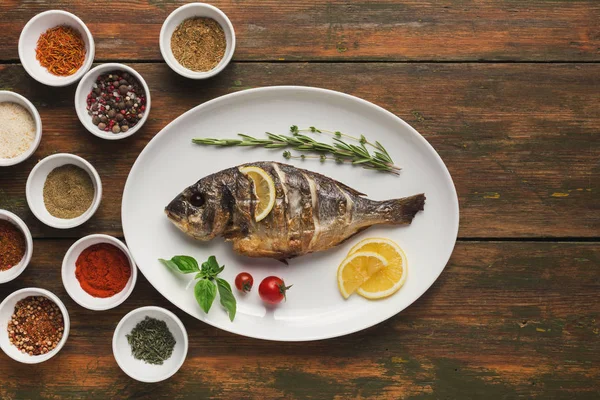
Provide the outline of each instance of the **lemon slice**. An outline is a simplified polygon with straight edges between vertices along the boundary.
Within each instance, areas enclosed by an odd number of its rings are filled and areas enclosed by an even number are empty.
[[[371,277],[380,270],[388,265],[388,261],[380,254],[373,252],[364,252],[360,251],[350,255],[345,259],[339,267],[337,274],[338,284],[340,292],[344,298],[348,298],[353,293]]]
[[[261,168],[249,166],[240,168],[241,172],[249,177],[253,181],[254,187],[254,193],[258,199],[258,203],[255,210],[255,220],[258,222],[264,219],[270,212],[274,206],[275,202],[276,194],[274,181],[268,173]]]
[[[374,274],[364,283],[357,289],[357,293],[362,296],[369,299],[380,299],[390,296],[399,290],[405,283],[407,276],[407,261],[405,253],[396,243],[389,239],[383,238],[369,238],[360,242],[351,249],[349,255],[365,252],[374,252],[384,257],[388,262],[387,266]]]

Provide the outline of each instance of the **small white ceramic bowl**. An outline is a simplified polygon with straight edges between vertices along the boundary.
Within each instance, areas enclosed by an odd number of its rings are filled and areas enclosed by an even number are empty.
[[[137,308],[124,316],[117,326],[114,333],[112,346],[114,356],[119,366],[127,375],[136,380],[148,383],[159,382],[167,379],[176,373],[183,364],[187,355],[188,347],[188,337],[187,332],[183,324],[177,316],[164,308],[152,306]],[[126,337],[138,323],[142,321],[146,316],[165,321],[176,341],[172,356],[161,365],[153,365],[140,360],[135,359],[132,354],[131,349]]]
[[[0,158],[0,167],[5,166],[9,166],[17,164],[29,158],[37,149],[40,143],[42,135],[42,122],[39,113],[33,104],[23,96],[14,92],[8,91],[0,91],[0,103],[5,102],[11,102],[20,105],[29,111],[35,123],[36,128],[34,140],[28,150],[16,157],[10,158]]]
[[[92,310],[107,310],[115,307],[121,304],[129,297],[135,286],[137,279],[137,269],[134,261],[128,249],[124,243],[114,237],[102,234],[93,234],[82,238],[75,242],[65,254],[62,265],[62,278],[63,284],[67,292],[74,301],[83,307]],[[99,243],[106,243],[111,244],[122,250],[127,257],[131,268],[131,275],[129,280],[121,292],[107,298],[98,298],[91,295],[84,291],[81,286],[75,275],[76,266],[76,262],[82,251],[89,247]]]
[[[82,20],[73,14],[60,10],[48,10],[35,16],[26,24],[21,33],[18,45],[19,58],[25,69],[29,75],[40,83],[51,86],[67,86],[79,80],[90,68],[93,62],[95,51],[95,46],[93,37],[89,30]],[[49,29],[60,25],[67,25],[77,30],[81,35],[86,47],[86,56],[83,64],[75,74],[67,76],[59,76],[51,74],[46,68],[42,67],[36,57],[36,52],[37,42],[41,34]]]
[[[32,169],[27,180],[26,187],[26,197],[29,207],[35,216],[46,225],[60,229],[69,229],[81,225],[91,218],[99,207],[102,195],[102,187],[100,178],[94,167],[88,162],[82,158],[73,154],[59,153],[47,157],[42,160]],[[57,218],[49,213],[44,204],[43,191],[45,182],[49,173],[56,168],[68,164],[72,164],[85,170],[90,176],[94,185],[95,192],[93,201],[88,210],[78,217],[70,219]]]
[[[25,269],[28,265],[32,257],[33,251],[33,245],[32,236],[27,226],[23,221],[23,220],[13,213],[6,210],[0,210],[0,220],[7,220],[17,227],[24,234],[26,245],[25,254],[19,263],[8,270],[0,271],[0,284],[11,281],[19,276]]]
[[[105,63],[97,66],[88,72],[82,79],[78,85],[75,95],[75,108],[79,119],[86,129],[96,136],[104,139],[113,140],[123,139],[132,135],[142,127],[148,118],[151,108],[151,99],[149,87],[143,77],[134,69],[124,64],[116,63]],[[92,123],[92,117],[88,114],[87,105],[87,96],[92,90],[94,84],[99,76],[114,70],[125,71],[136,78],[145,91],[146,99],[145,110],[142,119],[136,125],[125,132],[118,133],[106,132],[100,129]]]
[[[14,292],[4,299],[0,306],[0,348],[11,358],[19,362],[27,364],[37,364],[48,360],[57,354],[62,348],[66,342],[69,334],[70,326],[70,321],[68,312],[62,301],[50,291],[39,288],[24,288]],[[64,326],[63,335],[57,346],[52,350],[45,354],[32,356],[21,352],[15,346],[10,343],[7,328],[17,302],[29,296],[43,296],[53,301],[60,308],[64,322]]]
[[[235,32],[232,24],[228,17],[219,9],[211,5],[204,3],[191,3],[180,7],[175,10],[167,17],[162,26],[160,33],[159,41],[161,53],[168,66],[182,76],[193,79],[206,79],[216,75],[222,71],[229,63],[235,51],[236,41]],[[205,72],[200,72],[194,71],[183,66],[175,59],[171,47],[171,37],[178,26],[185,20],[194,17],[203,17],[212,18],[220,24],[225,34],[226,40],[226,50],[223,58],[216,67],[209,71]]]

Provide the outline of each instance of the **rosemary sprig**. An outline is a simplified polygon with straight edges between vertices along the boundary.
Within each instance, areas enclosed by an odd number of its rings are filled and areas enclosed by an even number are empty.
[[[339,131],[332,131],[323,129],[319,129],[313,126],[308,127],[310,128],[302,129],[298,128],[295,124],[290,127],[290,132],[295,135],[301,132],[319,133],[325,133],[335,137],[340,138],[345,137],[359,142],[362,144],[366,144],[376,148],[378,147],[376,145],[368,141],[364,135],[357,137],[343,133]]]
[[[394,164],[389,154],[381,144],[377,141],[373,144],[367,141],[362,135],[360,139],[337,132],[333,132],[333,144],[321,143],[308,136],[301,134],[297,126],[293,125],[290,129],[291,135],[283,135],[266,132],[267,139],[260,139],[244,134],[238,134],[239,139],[194,138],[192,142],[198,144],[220,146],[254,146],[266,148],[290,148],[304,152],[313,152],[322,153],[318,156],[310,156],[302,155],[298,158],[319,158],[322,162],[331,159],[341,163],[347,162],[370,169],[397,174],[400,168]],[[348,137],[359,141],[358,145],[344,142],[341,137]],[[297,158],[288,151],[284,151],[283,155],[286,159]],[[366,143],[375,148],[372,154],[367,150]],[[314,132],[325,132],[315,128]]]

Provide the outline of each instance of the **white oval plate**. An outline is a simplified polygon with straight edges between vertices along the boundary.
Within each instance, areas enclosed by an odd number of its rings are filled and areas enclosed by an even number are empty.
[[[395,115],[367,101],[342,93],[316,88],[283,86],[248,90],[220,97],[192,109],[173,121],[152,139],[135,162],[125,186],[122,204],[122,224],[127,244],[140,270],[157,290],[178,307],[201,320],[224,330],[255,338],[286,341],[316,340],[340,336],[361,330],[383,321],[405,309],[428,289],[442,272],[452,252],[457,237],[459,216],[458,200],[450,174],[438,154],[420,134]],[[193,144],[190,140],[195,137],[233,138],[239,132],[263,138],[264,132],[287,133],[293,124],[306,128],[312,126],[357,135],[364,134],[369,140],[381,142],[402,170],[399,176],[316,160],[290,160],[291,164],[321,173],[347,184],[377,200],[402,197],[424,192],[427,198],[424,211],[417,214],[411,225],[402,227],[372,227],[329,251],[291,259],[289,267],[275,260],[247,258],[234,254],[230,244],[218,239],[205,243],[196,241],[183,234],[168,220],[163,211],[168,202],[186,187],[209,174],[243,163],[268,160],[283,162],[282,150],[240,147],[217,148]],[[387,237],[398,242],[405,251],[408,259],[408,279],[400,291],[386,299],[371,302],[355,294],[345,301],[338,291],[336,277],[337,267],[352,246],[362,239],[376,236]],[[231,283],[239,272],[248,271],[253,275],[255,284],[251,293],[244,295],[234,289],[239,311],[231,323],[217,300],[206,316],[195,301],[192,287],[185,288],[192,276],[174,274],[159,262],[157,258],[169,258],[175,255],[191,255],[201,263],[213,254],[225,269],[221,275]],[[287,295],[287,301],[274,308],[264,307],[258,295],[258,284],[268,275],[282,276],[287,285],[293,284]],[[320,135],[319,140],[331,141],[327,135]]]

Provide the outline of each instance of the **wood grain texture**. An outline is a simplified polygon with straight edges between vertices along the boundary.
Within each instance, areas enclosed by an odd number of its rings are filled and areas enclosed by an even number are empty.
[[[600,303],[596,300],[600,285],[600,245],[595,243],[459,243],[445,271],[425,295],[402,313],[381,324],[360,333],[332,340],[303,343],[274,343],[236,336],[209,326],[176,309],[156,292],[141,275],[131,298],[118,308],[103,312],[88,311],[75,304],[66,293],[61,282],[59,261],[74,240],[36,240],[32,263],[18,280],[0,287],[0,299],[22,287],[37,286],[49,289],[64,301],[70,313],[72,326],[69,340],[57,357],[40,365],[30,366],[19,364],[0,353],[0,397],[8,399],[72,397],[79,398],[152,397],[191,398],[282,398],[290,399],[409,398],[423,399],[518,398],[597,398],[600,394]],[[112,356],[111,343],[113,331],[120,318],[132,309],[147,305],[158,305],[172,310],[182,319],[191,338],[188,359],[180,372],[166,382],[148,385],[130,380],[118,367]],[[288,301],[295,301],[290,291]]]
[[[128,139],[112,142],[93,137],[79,122],[72,105],[75,87],[57,89],[44,87],[29,78],[19,65],[0,65],[0,89],[15,90],[33,101],[41,113],[45,133],[40,147],[30,160],[18,166],[0,169],[0,207],[16,212],[25,219],[36,237],[61,236],[73,237],[100,232],[121,236],[120,209],[122,191],[131,166],[147,142],[170,121],[190,108],[220,95],[256,86],[291,84],[319,86],[357,95],[384,107],[410,123],[436,148],[452,174],[459,196],[461,210],[460,237],[597,237],[600,231],[600,200],[598,184],[600,180],[600,69],[598,64],[552,64],[541,67],[536,64],[389,64],[319,63],[297,64],[239,63],[230,66],[224,73],[209,81],[191,82],[176,75],[163,64],[133,64],[150,84],[153,106],[148,122],[138,133]],[[89,160],[98,169],[104,184],[104,195],[99,211],[87,224],[74,230],[60,231],[45,227],[30,213],[25,200],[25,181],[36,160],[56,152],[75,153]]]
[[[0,90],[15,90],[30,99],[41,113],[44,130],[41,146],[29,161],[14,167],[0,168],[0,207],[21,215],[36,236],[32,263],[17,280],[0,286],[0,300],[19,288],[34,286],[50,289],[64,301],[71,315],[70,339],[57,357],[40,365],[21,365],[0,352],[0,399],[59,398],[113,398],[458,399],[600,399],[600,242],[600,214],[600,2],[593,0],[494,0],[264,1],[211,0],[229,16],[238,34],[235,61],[222,74],[208,81],[193,82],[177,76],[162,61],[157,40],[163,20],[184,0],[84,1],[37,1],[1,0]],[[267,85],[308,85],[343,91],[381,105],[414,126],[437,149],[450,170],[460,198],[460,239],[447,267],[429,291],[402,313],[366,331],[331,340],[303,343],[273,343],[238,336],[216,329],[187,315],[168,302],[141,275],[131,298],[114,310],[96,313],[79,307],[66,294],[59,274],[63,256],[71,244],[84,234],[106,233],[121,237],[120,207],[123,188],[130,167],[149,140],[175,117],[197,105],[224,94]],[[127,62],[139,71],[151,87],[153,106],[146,127],[129,139],[112,143],[93,136],[80,125],[73,108],[74,87],[50,88],[35,82],[18,63],[17,43],[21,29],[32,16],[48,9],[65,9],[81,17],[95,36],[97,61]],[[130,380],[113,360],[111,344],[114,328],[125,313],[145,305],[163,306],[175,312],[186,326],[191,340],[188,358],[182,370],[166,382],[150,385]],[[103,179],[104,196],[98,213],[80,228],[63,231],[45,227],[29,211],[25,198],[25,181],[38,159],[57,152],[76,153],[93,163]]]
[[[222,9],[231,19],[238,37],[235,60],[526,60],[549,61],[600,61],[600,3],[595,0],[529,0],[492,0],[428,1],[412,0],[399,2],[392,0],[356,2],[334,0],[294,1],[265,0],[261,1],[216,0],[211,3]],[[170,12],[188,1],[131,1],[126,3],[112,0],[99,2],[83,1],[35,1],[4,0],[0,4],[4,40],[0,40],[0,60],[18,60],[17,44],[20,31],[28,20],[38,13],[50,9],[65,9],[81,17],[95,36],[97,60],[161,60],[158,41],[161,25]]]

